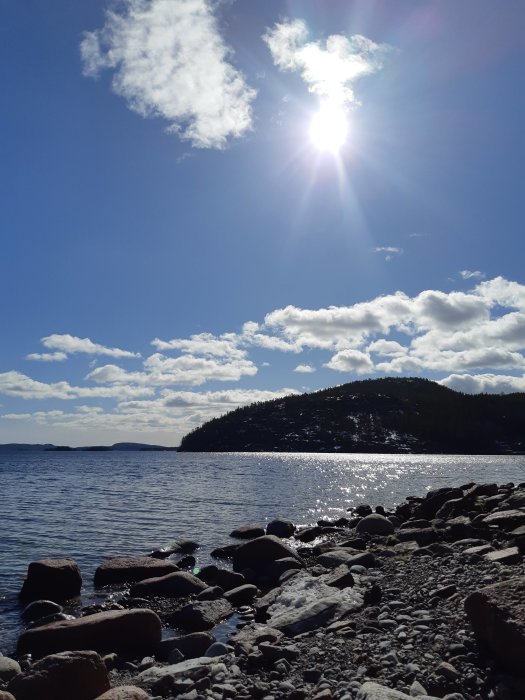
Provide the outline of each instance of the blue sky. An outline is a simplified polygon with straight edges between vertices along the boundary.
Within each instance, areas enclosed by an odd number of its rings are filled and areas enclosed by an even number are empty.
[[[367,377],[423,375],[463,391],[525,391],[524,170],[524,6],[521,0],[363,0],[335,3],[320,1],[93,0],[89,2],[5,0],[0,7],[1,257],[0,441],[47,442],[77,445],[131,440],[176,444],[187,430],[236,406],[290,392],[302,392]]]

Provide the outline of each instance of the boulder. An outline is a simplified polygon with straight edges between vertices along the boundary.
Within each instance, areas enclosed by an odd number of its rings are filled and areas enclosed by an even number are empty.
[[[107,611],[68,621],[56,622],[24,632],[19,638],[17,646],[17,654],[29,653],[37,657],[68,650],[94,650],[101,653],[150,653],[161,640],[161,621],[155,613],[147,609],[132,609],[128,610]]]
[[[162,661],[166,661],[171,653],[174,649],[178,650],[186,659],[204,656],[206,651],[215,640],[212,634],[202,631],[189,634],[179,637],[162,640],[158,646],[156,654],[157,658]]]
[[[423,501],[418,505],[415,511],[415,517],[420,518],[433,519],[436,515],[436,514],[443,504],[447,501],[455,499],[461,499],[463,496],[463,491],[459,488],[444,487],[438,489],[430,490]]]
[[[36,600],[25,607],[21,614],[22,621],[29,623],[47,616],[63,612],[63,607],[53,601],[45,600]]]
[[[229,602],[224,599],[216,599],[218,600],[200,601],[186,605],[181,609],[173,613],[168,619],[169,623],[181,629],[195,631],[203,631],[211,629],[222,620],[228,617],[234,612]]]
[[[0,655],[0,682],[6,683],[12,678],[21,672],[21,668],[18,662],[8,657]]]
[[[520,489],[513,493],[506,501],[509,506],[514,509],[525,509],[525,489]]]
[[[68,651],[63,653],[53,654],[45,657],[36,662],[23,673],[12,679],[8,686],[8,690],[19,700],[34,700],[38,699],[61,700],[94,700],[108,689],[110,685],[106,669],[101,657],[94,651]]]
[[[231,590],[225,593],[224,597],[231,605],[235,606],[250,605],[259,592],[256,586],[250,584],[246,584]]]
[[[0,690],[0,700],[16,700],[12,694],[6,691]]]
[[[19,595],[22,600],[32,601],[46,598],[54,602],[60,602],[80,595],[82,580],[79,568],[73,560],[65,559],[46,559],[32,562],[29,565],[27,575]]]
[[[430,528],[417,528],[415,529],[409,529],[399,530],[396,534],[397,539],[401,542],[415,541],[421,548],[434,542],[438,539],[438,535],[434,529]]]
[[[506,510],[494,511],[488,515],[483,520],[484,525],[495,525],[501,529],[507,531],[511,531],[520,526],[525,524],[525,510],[520,510],[515,509],[511,510]]]
[[[150,700],[151,696],[144,690],[135,686],[131,686],[121,686],[113,688],[102,694],[95,700]]]
[[[302,561],[298,554],[290,547],[286,545],[277,537],[273,535],[266,535],[250,541],[238,548],[233,555],[233,570],[239,572],[247,569],[251,569],[258,573],[263,573],[266,567],[277,560],[286,557],[291,557],[302,563]]]
[[[390,520],[383,516],[377,513],[372,513],[362,518],[356,526],[356,531],[359,533],[366,533],[374,535],[388,535],[394,532],[394,526]]]
[[[295,531],[295,525],[291,521],[281,518],[277,518],[268,523],[266,527],[266,535],[273,535],[280,538],[287,538],[292,537]]]
[[[207,675],[213,676],[219,673],[226,673],[226,666],[214,657],[198,657],[198,658],[186,660],[175,664],[161,667],[154,666],[141,672],[138,677],[139,682],[149,688],[155,693],[162,688],[171,689],[176,681],[180,679],[190,679],[195,680],[200,679]]]
[[[231,637],[231,641],[234,645],[237,654],[249,655],[257,646],[263,642],[277,643],[283,638],[283,632],[265,624],[253,623],[244,627],[238,632]]]
[[[518,563],[522,560],[522,556],[519,551],[518,547],[511,547],[486,553],[484,557],[487,561],[510,565]]]
[[[265,532],[264,528],[258,525],[253,524],[249,524],[237,528],[233,530],[230,534],[231,537],[239,539],[254,539],[258,537],[263,536]]]
[[[119,584],[139,581],[150,578],[162,576],[179,571],[178,567],[172,563],[149,557],[131,557],[125,556],[107,559],[96,569],[94,580],[94,585],[98,587],[111,584]]]
[[[525,676],[525,668],[523,662],[525,658],[525,577],[518,577],[485,587],[469,595],[464,602],[465,610],[478,640],[489,649],[493,656],[497,658],[503,667],[507,668],[510,672],[520,676]]]
[[[402,692],[388,687],[382,686],[376,682],[368,681],[361,685],[357,694],[356,700],[414,700],[414,698],[419,698],[419,700],[439,700],[426,694],[426,692],[420,695],[408,695]]]
[[[207,584],[188,572],[181,572],[179,571],[155,578],[144,579],[132,587],[130,592],[132,596],[143,597],[156,596],[172,598],[182,597],[199,593],[207,588]]]

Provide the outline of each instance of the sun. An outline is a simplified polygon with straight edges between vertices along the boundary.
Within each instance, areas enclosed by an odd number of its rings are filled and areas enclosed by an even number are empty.
[[[310,126],[310,139],[312,143],[318,150],[338,153],[341,148],[346,142],[348,131],[348,125],[345,111],[338,105],[328,103],[321,106],[319,110],[312,118]]]

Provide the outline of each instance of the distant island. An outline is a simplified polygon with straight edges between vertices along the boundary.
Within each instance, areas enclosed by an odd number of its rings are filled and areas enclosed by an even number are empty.
[[[170,447],[130,442],[121,442],[108,446],[85,446],[81,447],[59,446],[51,444],[32,444],[16,443],[0,444],[0,452],[31,452],[54,451],[87,451],[91,452],[122,451],[177,451],[179,447]]]
[[[289,396],[236,409],[193,430],[182,439],[179,450],[191,452],[223,451],[242,452],[275,451],[294,452],[391,453],[494,454],[525,454],[525,393],[501,395],[468,395],[457,392],[429,380],[417,378],[384,378],[353,382],[307,394]]]

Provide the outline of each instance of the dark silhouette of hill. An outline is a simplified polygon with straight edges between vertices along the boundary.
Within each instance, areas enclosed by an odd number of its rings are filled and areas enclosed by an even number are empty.
[[[180,451],[267,451],[484,454],[525,453],[525,393],[501,395],[468,395],[457,392],[429,380],[417,378],[385,378],[353,382],[308,394],[290,396],[239,408],[221,417],[211,420],[188,434],[181,440]]]

